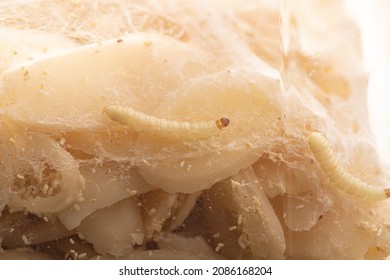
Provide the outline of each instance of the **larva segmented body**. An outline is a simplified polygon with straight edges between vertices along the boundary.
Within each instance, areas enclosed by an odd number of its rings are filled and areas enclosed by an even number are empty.
[[[370,185],[347,172],[339,163],[330,145],[324,136],[320,133],[316,132],[312,132],[307,140],[310,147],[314,155],[328,179],[333,185],[349,194],[368,200],[381,200],[390,197],[390,189],[386,188],[386,189],[376,186]]]
[[[104,112],[111,120],[130,127],[136,131],[144,131],[155,132],[166,137],[177,137],[181,139],[196,139],[209,137],[219,132],[223,128],[229,125],[229,119],[223,117],[215,121],[195,122],[182,122],[169,120],[152,116],[135,110],[131,108],[118,105],[109,105],[104,108]]]

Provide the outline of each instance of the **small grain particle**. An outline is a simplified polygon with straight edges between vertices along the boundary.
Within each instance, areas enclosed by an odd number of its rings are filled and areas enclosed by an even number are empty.
[[[49,220],[47,216],[43,216],[43,220],[46,222],[49,222]]]
[[[231,226],[229,229],[229,231],[233,231],[237,229],[237,226]]]
[[[156,209],[154,208],[153,208],[149,210],[149,215],[152,216],[156,213]]]
[[[54,190],[55,189],[59,187],[61,183],[58,179],[56,179],[52,181],[51,186]]]
[[[9,233],[11,233],[16,229],[13,228],[12,227],[9,231]]]
[[[150,162],[145,159],[142,160],[142,161],[145,165],[150,166],[152,165]]]
[[[240,236],[237,241],[239,246],[243,249],[247,249],[246,248],[245,236],[244,235],[240,235]]]
[[[49,188],[46,194],[48,196],[52,196],[52,195],[54,188],[53,187],[49,187]]]
[[[87,253],[83,252],[84,253],[80,253],[78,257],[79,257],[79,259],[85,258],[87,255]]]
[[[299,205],[298,206],[297,204],[296,209],[300,209],[304,208],[304,205],[302,204]]]
[[[73,246],[75,243],[75,241],[71,238],[70,237],[69,241]]]
[[[30,243],[30,242],[27,237],[26,235],[22,235],[22,239],[25,245],[29,245]]]
[[[10,139],[9,137],[10,142],[14,143],[15,145],[16,143],[16,142],[12,136]]]
[[[215,233],[213,236],[213,238],[217,238],[220,237],[220,233],[218,232],[219,233]]]
[[[215,249],[215,252],[219,252],[221,249],[222,248],[224,247],[224,243],[218,243]]]
[[[180,163],[180,167],[182,167],[183,168],[185,164],[185,161],[181,161]]]
[[[187,172],[189,172],[191,170],[192,166],[192,165],[189,164],[187,167]]]
[[[129,188],[127,188],[126,191],[132,196],[137,194],[137,191]]]
[[[241,214],[239,214],[237,218],[237,224],[240,225],[242,224],[243,220],[243,215]]]
[[[91,201],[92,202],[94,203],[98,200],[96,198],[92,198]]]
[[[20,174],[18,174],[15,176],[19,179],[24,179],[24,176]]]
[[[74,204],[73,207],[77,212],[80,212],[81,210],[80,206],[78,204]]]
[[[63,146],[64,145],[66,141],[65,138],[61,138],[59,143],[61,143],[59,144]]]
[[[43,189],[42,187],[42,192],[43,194],[47,194],[49,189],[49,185],[48,184],[44,184]]]

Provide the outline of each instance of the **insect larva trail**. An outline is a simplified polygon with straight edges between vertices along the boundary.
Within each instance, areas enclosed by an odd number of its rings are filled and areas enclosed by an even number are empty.
[[[347,172],[339,163],[330,145],[324,136],[320,133],[316,132],[312,132],[307,140],[311,150],[319,163],[323,171],[331,183],[338,188],[350,194],[361,198],[373,200],[381,200],[390,197],[390,189],[388,188],[384,189],[377,186],[370,185]]]
[[[215,121],[195,122],[182,122],[169,120],[152,116],[135,110],[131,108],[118,105],[110,105],[105,107],[103,111],[111,120],[130,127],[136,131],[146,131],[155,132],[166,137],[177,137],[183,139],[196,139],[209,137],[219,132],[223,128],[227,127],[230,122],[228,118],[223,117]]]

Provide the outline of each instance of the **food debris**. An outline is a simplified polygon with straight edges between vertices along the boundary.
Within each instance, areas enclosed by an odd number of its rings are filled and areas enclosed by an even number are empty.
[[[224,243],[218,243],[215,249],[215,253],[216,251],[217,253],[224,247]]]
[[[22,235],[22,239],[24,244],[27,245],[31,244],[30,243],[30,242],[27,236],[26,235]]]

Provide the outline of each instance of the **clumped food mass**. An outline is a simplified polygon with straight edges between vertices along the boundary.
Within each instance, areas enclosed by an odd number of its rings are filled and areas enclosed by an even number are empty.
[[[7,1],[0,1],[0,233],[1,259],[348,259],[386,259],[390,254],[390,230],[389,173],[380,162],[367,119],[366,99],[367,75],[363,68],[359,29],[343,9],[340,1],[272,1],[197,1],[53,0]]]

